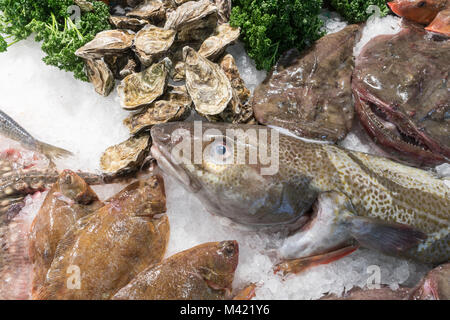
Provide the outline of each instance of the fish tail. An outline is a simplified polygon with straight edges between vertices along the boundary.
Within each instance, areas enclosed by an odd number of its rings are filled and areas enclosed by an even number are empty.
[[[73,155],[73,153],[64,149],[39,141],[38,142],[39,146],[42,153],[46,155],[50,160],[54,160],[60,158],[67,157]]]

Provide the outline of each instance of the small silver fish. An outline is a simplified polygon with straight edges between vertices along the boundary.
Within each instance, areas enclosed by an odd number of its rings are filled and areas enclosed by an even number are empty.
[[[16,141],[20,142],[23,147],[29,150],[38,152],[43,154],[52,162],[57,158],[66,157],[73,154],[69,151],[48,144],[37,140],[22,127],[14,120],[2,111],[0,109],[0,134],[1,134]]]

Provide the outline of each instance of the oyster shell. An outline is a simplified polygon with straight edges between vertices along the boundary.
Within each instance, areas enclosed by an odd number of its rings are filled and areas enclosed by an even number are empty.
[[[117,90],[120,100],[122,108],[129,110],[134,110],[148,105],[151,103],[164,93],[168,79],[168,73],[171,67],[171,62],[169,58],[165,58],[160,62],[152,65],[142,72],[129,75],[123,79]]]
[[[230,18],[231,12],[232,7],[231,0],[214,0],[215,4],[218,9],[218,21],[220,24],[228,22]]]
[[[109,30],[103,31],[97,34],[94,39],[86,44],[75,52],[75,55],[87,59],[96,59],[101,58],[106,55],[115,55],[126,52],[132,46],[135,34],[130,31],[126,30],[120,30]]]
[[[109,20],[112,25],[118,29],[128,29],[136,32],[143,28],[143,27],[149,23],[148,21],[141,19],[131,17],[121,16],[110,16]]]
[[[209,0],[201,0],[199,1],[190,1],[186,2],[179,6],[176,10],[171,12],[167,15],[167,19],[164,28],[167,29],[173,29],[179,31],[181,30],[192,29],[192,26],[197,24],[202,19],[212,14],[216,14],[217,10],[216,6],[212,4]]]
[[[88,77],[90,81],[94,86],[95,91],[99,94],[103,96],[108,96],[114,87],[115,83],[114,76],[112,72],[105,61],[101,59],[94,60],[85,60],[86,72]]]
[[[129,55],[117,55],[113,56],[105,56],[103,60],[107,63],[115,78],[121,80],[128,75],[137,71],[140,65],[136,60],[135,56]]]
[[[148,66],[154,61],[158,59],[169,50],[173,43],[176,35],[176,31],[169,29],[163,29],[149,24],[136,34],[135,43],[135,51],[141,62],[144,66]]]
[[[159,0],[146,0],[146,1],[127,13],[126,15],[129,17],[134,17],[136,18],[148,20],[154,23],[158,23],[164,20],[165,16],[165,10],[163,2]]]
[[[107,148],[101,157],[100,162],[101,169],[106,173],[112,173],[119,174],[131,172],[137,169],[141,166],[149,152],[150,140],[151,140],[149,135],[142,135],[138,137],[134,136],[119,144]]]
[[[217,14],[211,14],[205,18],[197,21],[179,30],[177,36],[177,40],[183,42],[202,42],[205,40],[213,33],[217,26]]]
[[[184,85],[182,86],[169,86],[168,92],[159,100],[152,103],[148,109],[131,115],[124,120],[124,124],[129,128],[131,134],[137,134],[147,129],[156,124],[174,121],[183,121],[189,116],[191,109],[192,101]]]
[[[231,27],[227,22],[218,26],[217,27],[214,33],[214,35],[206,39],[201,46],[198,52],[203,56],[213,61],[219,57],[224,51],[226,47],[236,41],[239,37],[240,33],[240,29]]]
[[[220,66],[224,71],[228,79],[230,80],[233,90],[236,91],[238,97],[241,103],[244,104],[248,102],[251,94],[249,89],[247,89],[243,80],[240,75],[239,71],[234,58],[231,54],[227,54],[222,58],[220,62]]]
[[[171,74],[172,79],[175,81],[183,81],[185,78],[185,63],[181,61],[178,61],[172,69]]]
[[[216,64],[203,57],[192,48],[187,46],[183,48],[183,55],[185,64],[186,80],[186,87],[195,105],[196,110],[201,114],[206,115],[215,115],[220,113],[226,108],[232,97],[232,89],[231,84],[224,71]]]
[[[74,4],[80,7],[80,9],[84,12],[89,12],[93,10],[94,9],[93,5],[90,1],[84,0],[74,0]]]
[[[250,91],[245,86],[244,82],[240,76],[236,63],[232,55],[228,54],[220,61],[220,66],[224,71],[227,77],[230,81],[233,89],[233,96],[230,102],[223,112],[218,115],[212,116],[206,116],[207,119],[212,122],[221,121],[232,123],[257,123],[253,116],[253,110],[250,104],[249,105]]]

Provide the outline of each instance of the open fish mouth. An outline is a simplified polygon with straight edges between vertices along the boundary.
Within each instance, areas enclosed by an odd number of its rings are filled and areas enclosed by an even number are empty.
[[[436,165],[449,161],[450,154],[450,150],[436,141],[418,128],[403,114],[392,107],[380,101],[364,90],[353,84],[353,89],[355,100],[355,108],[362,123],[371,136],[384,146],[406,154],[416,159],[422,165]]]

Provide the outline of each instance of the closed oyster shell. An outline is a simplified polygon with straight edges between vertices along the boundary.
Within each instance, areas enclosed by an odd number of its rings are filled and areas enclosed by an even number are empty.
[[[183,121],[190,115],[192,101],[184,85],[182,86],[169,86],[168,92],[159,100],[152,103],[149,108],[141,112],[131,115],[124,120],[124,124],[129,128],[131,134],[136,134],[148,129],[155,124],[164,123],[172,121]]]
[[[213,122],[222,121],[232,123],[256,123],[253,114],[253,109],[249,103],[250,91],[245,86],[244,82],[240,76],[236,63],[232,55],[228,54],[220,60],[220,66],[224,71],[227,77],[230,81],[233,89],[233,97],[228,105],[222,113],[212,116],[205,116],[208,120]]]
[[[201,46],[198,52],[203,56],[213,61],[219,57],[224,51],[226,47],[236,41],[239,37],[240,33],[240,29],[238,28],[231,27],[227,22],[218,26],[217,27],[214,33],[214,35],[206,39]]]
[[[194,22],[194,23],[187,25],[180,30],[178,32],[177,36],[177,40],[183,42],[195,42],[199,41],[202,42],[205,40],[213,33],[217,26],[217,14],[212,14],[202,19]]]
[[[132,46],[135,34],[130,31],[126,30],[120,30],[109,30],[103,31],[97,34],[94,39],[86,44],[75,52],[75,55],[87,59],[96,59],[101,58],[106,55],[114,55],[126,52]]]
[[[168,79],[168,73],[171,67],[171,63],[170,59],[166,58],[164,60],[149,67],[145,70],[139,73],[135,73],[128,76],[123,79],[117,90],[120,100],[122,108],[129,110],[134,110],[149,105],[160,96],[164,93]]]
[[[101,59],[94,60],[85,60],[85,63],[87,75],[90,81],[94,86],[95,91],[99,94],[103,96],[108,96],[113,89],[115,84],[114,76],[112,72],[106,63]]]
[[[140,19],[131,17],[121,16],[110,16],[109,20],[112,25],[118,29],[128,29],[136,32],[143,28],[143,27],[149,23],[147,20]]]
[[[100,162],[101,169],[106,173],[111,173],[118,174],[131,172],[139,168],[142,164],[149,152],[150,139],[150,135],[143,135],[136,137],[134,136],[119,144],[107,148],[101,157]]]
[[[140,64],[134,56],[130,55],[117,55],[113,56],[105,56],[103,60],[107,63],[115,78],[121,80],[125,77],[130,74],[138,71]]]
[[[83,0],[74,0],[74,4],[80,7],[80,9],[84,12],[89,12],[93,10],[94,8],[93,3],[92,5],[91,1]]]
[[[231,54],[227,54],[222,58],[220,62],[220,66],[224,71],[228,79],[230,80],[233,90],[236,91],[238,97],[241,103],[243,104],[247,103],[251,95],[250,90],[246,87],[244,82],[240,75],[239,71],[234,58]]]
[[[127,13],[126,15],[129,17],[134,17],[136,18],[148,20],[154,23],[158,23],[165,19],[165,10],[163,2],[159,0],[146,0],[146,1]]]
[[[202,0],[198,1],[190,1],[186,2],[181,5],[174,11],[168,13],[166,22],[164,28],[167,29],[173,29],[178,31],[184,29],[191,29],[191,26],[198,23],[198,21],[212,14],[216,14],[217,10],[216,6],[212,4],[209,0]]]
[[[184,61],[186,66],[185,70],[186,74],[186,87],[195,105],[196,110],[201,114],[206,115],[215,115],[221,113],[226,107],[232,98],[232,89],[231,84],[224,71],[216,64],[203,57],[191,48],[186,46],[183,50]]]
[[[158,59],[169,50],[173,43],[176,35],[176,31],[169,29],[164,29],[151,25],[147,25],[140,31],[136,34],[135,43],[135,51],[144,66],[148,66],[154,61]]]
[[[181,61],[180,61],[175,64],[171,71],[171,76],[173,81],[183,81],[185,78],[185,63]]]

